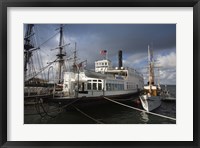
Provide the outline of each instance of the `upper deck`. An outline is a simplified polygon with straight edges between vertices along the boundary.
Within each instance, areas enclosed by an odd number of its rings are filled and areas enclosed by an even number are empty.
[[[142,79],[143,75],[139,73],[139,72],[134,69],[126,67],[119,67],[113,68],[112,65],[111,61],[106,59],[102,60],[95,61],[95,72],[106,74],[113,75],[113,77],[120,76],[124,78],[122,79],[127,79],[127,78],[132,76],[141,77]]]

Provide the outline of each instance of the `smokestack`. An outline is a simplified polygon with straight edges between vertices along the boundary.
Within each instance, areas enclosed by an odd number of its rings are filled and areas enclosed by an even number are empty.
[[[118,67],[120,70],[123,65],[122,64],[122,50],[119,50],[118,55]]]

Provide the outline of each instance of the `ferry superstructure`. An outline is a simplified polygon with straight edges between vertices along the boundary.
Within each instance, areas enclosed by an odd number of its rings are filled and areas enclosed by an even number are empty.
[[[122,51],[120,50],[118,54],[119,59],[119,63],[118,67],[113,68],[110,60],[106,59],[95,61],[95,71],[88,70],[84,68],[82,69],[77,66],[77,68],[76,72],[65,72],[64,74],[63,91],[63,96],[78,98],[79,97],[84,97],[91,98],[107,96],[107,97],[120,98],[124,99],[125,98],[129,97],[134,94],[140,92],[144,87],[144,83],[143,76],[139,72],[134,69],[126,67],[126,68],[122,66]]]

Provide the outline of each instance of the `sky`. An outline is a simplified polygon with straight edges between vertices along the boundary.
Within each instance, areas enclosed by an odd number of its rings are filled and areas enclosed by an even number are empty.
[[[64,28],[64,38],[65,44],[71,43],[67,47],[66,45],[64,49],[67,54],[67,58],[72,57],[76,41],[77,47],[77,55],[79,59],[79,62],[87,60],[87,68],[94,69],[94,63],[96,60],[100,60],[105,57],[99,54],[101,50],[107,50],[108,57],[112,62],[113,67],[116,67],[118,62],[118,51],[121,50],[123,51],[123,67],[129,67],[134,68],[143,74],[146,82],[148,58],[148,44],[153,51],[156,62],[157,67],[160,67],[160,72],[158,75],[158,68],[155,69],[156,79],[159,74],[161,84],[176,84],[176,24],[65,24],[63,30]],[[44,66],[47,63],[54,60],[57,57],[55,56],[58,52],[58,49],[54,49],[59,45],[59,34],[55,35],[58,32],[59,24],[35,24],[34,30],[37,43],[37,46],[40,46],[39,52]]]

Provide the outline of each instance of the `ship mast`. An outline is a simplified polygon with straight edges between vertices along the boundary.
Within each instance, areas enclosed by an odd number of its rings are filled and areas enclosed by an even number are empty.
[[[63,26],[61,23],[60,28],[60,32],[59,47],[59,54],[55,55],[58,57],[59,66],[59,70],[58,79],[59,79],[58,84],[61,84],[62,80],[61,82],[62,76],[62,67],[64,63],[64,61],[63,57],[67,55],[63,53],[63,46],[64,48],[63,43]]]
[[[77,48],[77,43],[75,42],[74,56],[73,59],[73,71],[76,72],[77,70],[77,51],[76,46]]]
[[[28,23],[27,28],[24,39],[24,75],[26,78],[28,69],[28,64],[30,64],[30,60],[32,56],[32,49],[34,49],[34,46],[32,42],[32,39],[31,39],[33,35],[34,35],[33,30],[34,25],[33,24],[29,24]]]
[[[149,44],[148,46],[148,54],[149,68],[149,80],[150,92],[151,94],[151,88],[154,83],[154,70],[153,55],[152,50],[150,50]]]

